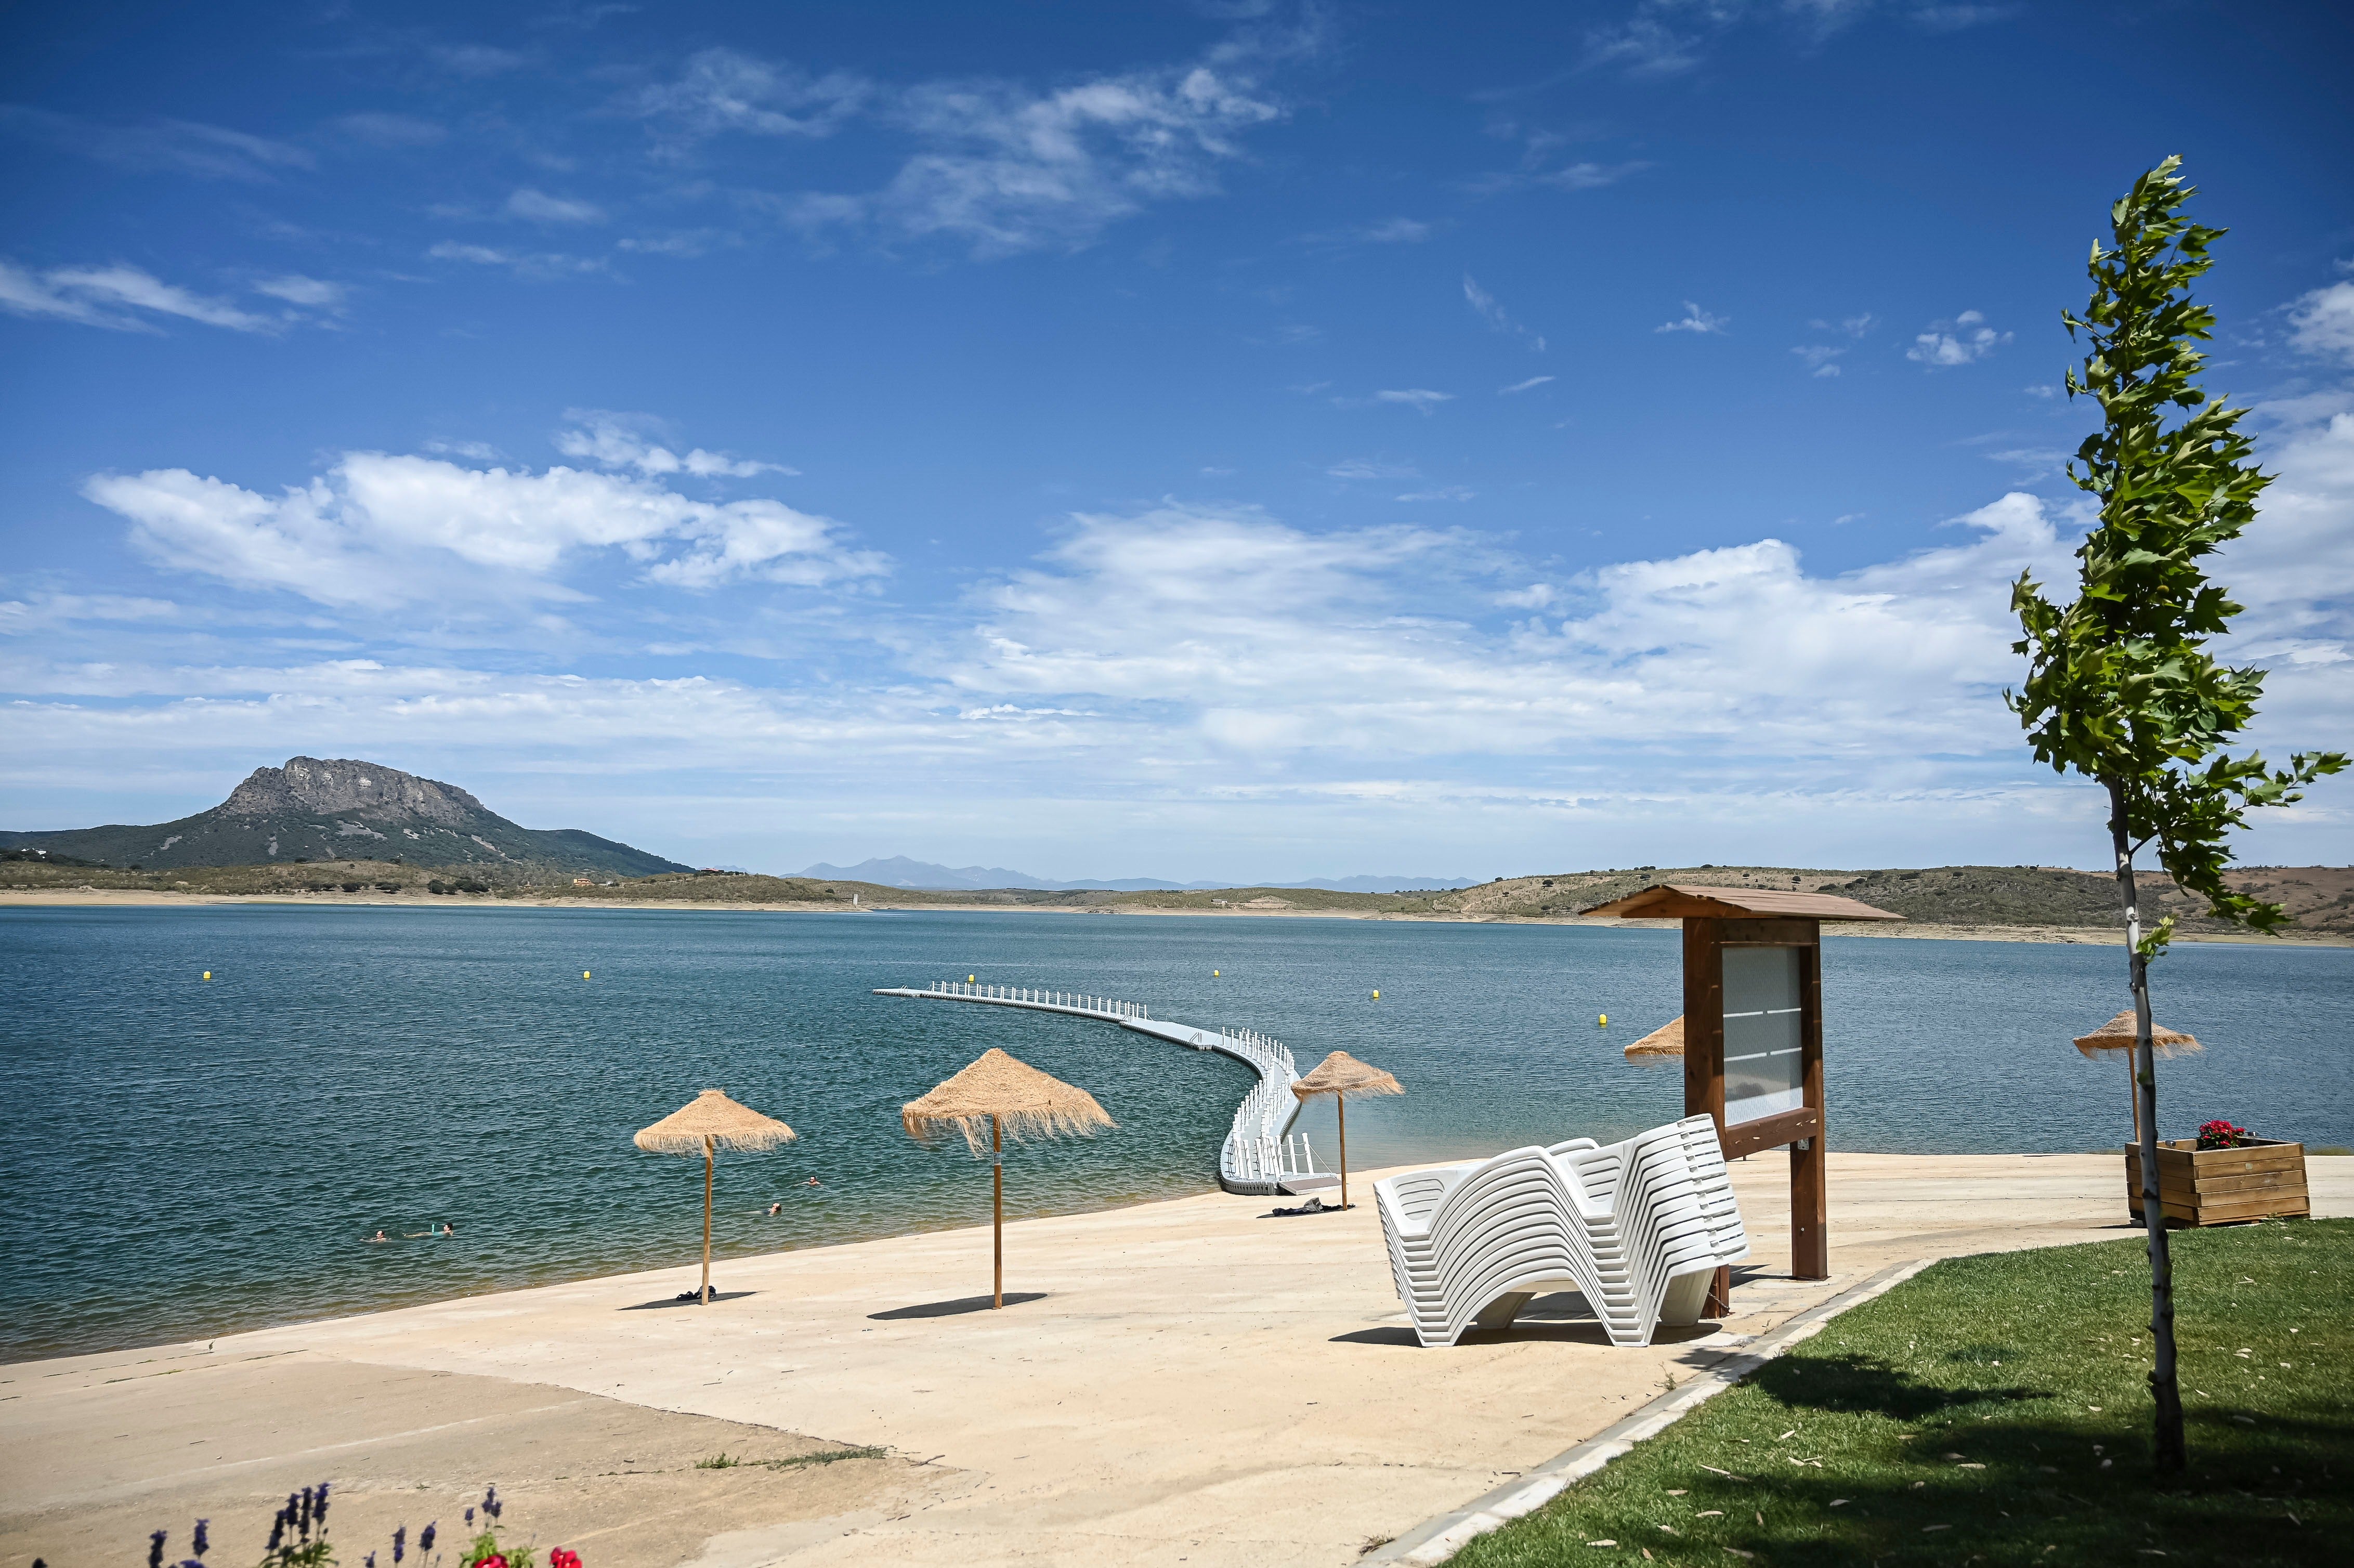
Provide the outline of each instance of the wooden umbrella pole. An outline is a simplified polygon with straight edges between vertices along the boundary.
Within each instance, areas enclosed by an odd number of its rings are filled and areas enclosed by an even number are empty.
[[[1345,1095],[1335,1095],[1339,1128],[1339,1139],[1341,1157],[1341,1193],[1342,1202],[1341,1206],[1344,1211],[1349,1207],[1347,1173],[1348,1170],[1345,1138]]]
[[[994,1266],[993,1309],[1002,1309],[1002,1134],[998,1117],[991,1116],[993,1174],[993,1257]]]
[[[705,1146],[706,1166],[705,1178],[705,1203],[704,1220],[704,1245],[702,1287],[699,1298],[702,1304],[708,1304],[711,1298],[710,1276],[714,1164],[714,1146],[712,1138],[705,1136]]]

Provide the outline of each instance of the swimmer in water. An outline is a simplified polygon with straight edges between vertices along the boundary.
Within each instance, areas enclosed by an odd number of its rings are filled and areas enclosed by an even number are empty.
[[[811,1177],[807,1181],[807,1185],[811,1187],[817,1187],[821,1186],[820,1181],[816,1177]]]
[[[781,1201],[772,1202],[767,1213],[769,1216],[775,1217],[779,1215],[781,1212]]]
[[[371,1244],[379,1243],[387,1243],[390,1239],[383,1229],[379,1229],[375,1234],[367,1239]]]
[[[445,1236],[454,1236],[455,1233],[454,1222],[445,1222],[440,1234]]]

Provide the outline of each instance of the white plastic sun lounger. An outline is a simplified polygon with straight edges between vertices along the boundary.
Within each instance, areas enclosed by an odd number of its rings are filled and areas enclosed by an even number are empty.
[[[1581,1291],[1614,1344],[1647,1345],[1658,1325],[1697,1322],[1714,1269],[1748,1256],[1748,1245],[1711,1118],[1702,1115],[1652,1129],[1621,1143],[1601,1147],[1589,1139],[1513,1150],[1482,1162],[1388,1178],[1373,1184],[1397,1288],[1423,1345],[1453,1344],[1469,1330],[1503,1328],[1537,1294],[1567,1287]]]

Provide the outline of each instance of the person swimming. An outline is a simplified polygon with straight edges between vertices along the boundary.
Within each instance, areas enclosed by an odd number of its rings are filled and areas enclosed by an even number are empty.
[[[772,1202],[766,1213],[770,1217],[776,1217],[781,1214],[781,1201]]]
[[[444,1222],[440,1234],[445,1236],[454,1236],[455,1233],[454,1222]]]
[[[805,1184],[811,1187],[818,1187],[822,1185],[818,1178],[811,1176]]]
[[[367,1239],[370,1244],[389,1242],[390,1238],[381,1227],[375,1234]]]

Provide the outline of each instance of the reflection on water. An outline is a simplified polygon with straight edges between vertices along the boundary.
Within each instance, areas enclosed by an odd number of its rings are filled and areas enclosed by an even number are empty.
[[[951,913],[844,915],[207,906],[190,909],[0,910],[0,1100],[9,1156],[0,1202],[13,1266],[0,1280],[0,1358],[118,1346],[693,1259],[700,1239],[700,1166],[636,1152],[629,1135],[715,1086],[797,1128],[802,1140],[771,1154],[721,1158],[716,1245],[722,1256],[986,1221],[989,1179],[958,1140],[925,1148],[900,1132],[896,1108],[994,1044],[1092,1091],[1120,1125],[1095,1139],[1023,1147],[1008,1156],[1009,1215],[1065,1212],[1210,1189],[1225,1122],[1251,1080],[1240,1065],[1077,1019],[870,996],[870,988],[958,978],[1083,990],[1149,1002],[1156,1017],[1255,1027],[1290,1043],[1304,1067],[1340,1046],[1397,1073],[1408,1095],[1352,1107],[1351,1157],[1359,1169],[1588,1135],[1610,1140],[1681,1113],[1679,1073],[1627,1065],[1618,1049],[1681,1008],[1673,931],[1307,920]],[[2067,1042],[2124,1006],[2122,953],[2083,947],[1835,938],[1824,949],[1829,1124],[1834,1149],[1939,1151],[2113,1148],[2127,1136],[2123,1068],[2083,1061]],[[2159,1016],[2210,1049],[2161,1065],[2162,1125],[2174,1137],[2217,1115],[2272,1135],[2354,1143],[2354,1077],[2341,1046],[2354,1022],[2354,951],[2241,946],[2179,948],[2159,966]],[[1332,1112],[1320,1104],[1301,1124],[1329,1163]]]

